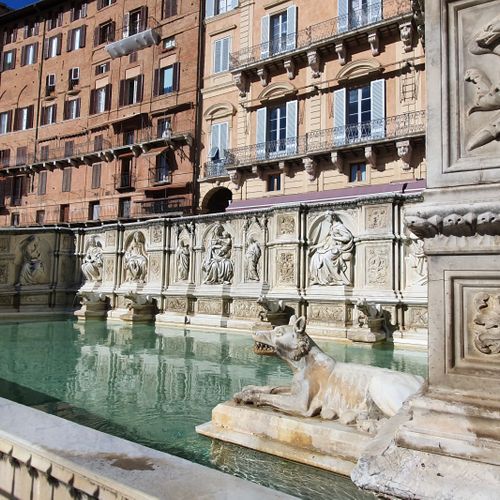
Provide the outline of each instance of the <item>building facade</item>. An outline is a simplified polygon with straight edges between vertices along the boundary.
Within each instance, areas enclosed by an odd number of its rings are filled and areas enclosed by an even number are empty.
[[[218,210],[221,200],[232,201],[231,208],[256,207],[291,201],[308,200],[315,193],[325,193],[325,197],[335,199],[343,195],[337,191],[352,187],[361,195],[367,186],[386,186],[394,182],[412,182],[425,177],[425,68],[423,47],[419,40],[410,0],[339,0],[334,2],[282,1],[258,2],[208,0],[205,15],[205,62],[203,100],[203,166],[200,170],[200,197],[202,209],[209,212]]]
[[[47,0],[0,16],[2,49],[0,90],[0,126],[1,200],[0,225],[23,226],[141,218],[176,213],[191,213],[194,200],[195,125],[197,110],[199,3],[168,0],[153,2],[102,0],[63,3]]]

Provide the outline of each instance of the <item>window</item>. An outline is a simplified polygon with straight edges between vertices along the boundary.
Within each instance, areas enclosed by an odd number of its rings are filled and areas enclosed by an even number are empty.
[[[270,174],[267,179],[267,190],[268,192],[279,191],[281,190],[281,176],[278,172],[278,174]]]
[[[171,36],[173,37],[169,37],[165,38],[162,42],[162,45],[164,50],[169,50],[175,48],[176,45],[175,36]]]
[[[113,21],[109,21],[99,25],[95,30],[94,39],[94,46],[99,46],[97,45],[113,42],[115,37],[115,24]]]
[[[257,150],[257,154],[260,159],[281,157],[295,153],[297,149],[297,101],[295,100],[280,105],[267,108],[261,108],[257,110],[256,134]]]
[[[40,149],[40,159],[43,161],[45,161],[49,159],[49,152],[50,150],[48,145],[42,145]]]
[[[96,67],[95,74],[98,75],[103,74],[109,71],[110,69],[110,64],[109,62],[105,62],[105,63],[98,64]]]
[[[118,216],[121,218],[130,218],[131,208],[131,199],[129,198],[120,198],[119,201],[118,212]]]
[[[33,124],[34,106],[33,105],[26,107],[17,109],[15,115],[15,130],[19,131],[20,130],[26,130],[32,128]]]
[[[118,182],[116,186],[117,189],[124,188],[128,188],[132,187],[132,179],[131,175],[132,171],[132,157],[126,157],[121,159],[120,172]]]
[[[154,183],[166,183],[170,181],[170,168],[167,154],[168,153],[164,152],[156,156],[156,165]]]
[[[44,47],[44,58],[46,59],[55,57],[61,54],[62,38],[62,34],[58,34],[58,35],[48,38]]]
[[[17,147],[16,152],[16,165],[23,165],[26,163],[27,159],[27,149],[26,145],[21,147]]]
[[[47,31],[49,31],[58,27],[62,26],[63,22],[63,12],[60,12],[56,13],[52,13],[51,17],[47,19]]]
[[[63,169],[62,186],[62,192],[70,192],[71,190],[72,171],[72,167],[67,167]]]
[[[34,21],[30,21],[25,24],[24,29],[24,38],[29,38],[29,37],[38,35],[39,31],[39,23]]]
[[[143,75],[137,75],[139,76],[120,81],[121,88],[120,89],[120,106],[130,105],[138,103],[142,101],[143,79]]]
[[[140,8],[127,13],[124,19],[123,37],[125,38],[136,34],[142,32],[146,28],[147,22],[147,7],[144,6]]]
[[[89,210],[88,219],[91,220],[99,220],[100,216],[100,205],[99,201],[94,201],[89,203]]]
[[[162,9],[162,19],[174,16],[177,14],[177,0],[163,0]]]
[[[70,212],[69,208],[70,208],[68,204],[62,204],[64,205],[60,205],[60,209],[59,220],[61,222],[69,222],[70,217],[69,216]]]
[[[138,58],[138,52],[136,51],[134,51],[130,53],[129,58],[129,63],[133,63],[137,62]]]
[[[41,117],[41,125],[46,125],[55,124],[56,122],[57,108],[57,104],[53,104],[42,108]]]
[[[5,71],[10,70],[15,68],[16,50],[17,49],[13,49],[2,53],[1,67],[1,71]]]
[[[5,150],[0,150],[0,166],[2,167],[9,166],[10,162],[10,149],[3,149]]]
[[[22,47],[21,52],[21,66],[31,65],[36,63],[38,54],[38,43],[33,43],[35,44],[30,44]]]
[[[209,161],[215,163],[222,162],[226,156],[226,152],[228,147],[228,123],[226,122],[221,123],[213,124],[211,128],[211,147],[209,153]]]
[[[13,177],[13,183],[11,199],[11,204],[14,206],[20,206],[22,201],[23,190],[24,184],[24,180],[22,176],[17,176]]]
[[[92,165],[92,172],[91,189],[96,189],[100,187],[101,183],[101,163],[97,163]]]
[[[37,210],[36,213],[36,224],[42,225],[44,224],[45,214],[45,210]]]
[[[173,65],[158,69],[155,71],[154,92],[155,96],[171,93],[178,90],[179,80],[179,63],[172,64]]]
[[[11,226],[16,226],[16,227],[20,225],[20,217],[19,213],[12,213],[11,216]]]
[[[157,136],[158,138],[162,138],[166,137],[170,132],[171,134],[171,122],[170,118],[159,118],[157,124]]]
[[[351,164],[350,167],[349,178],[349,182],[359,182],[366,181],[366,164],[364,163],[357,163],[355,164]]]
[[[90,114],[95,114],[104,112],[110,110],[111,102],[111,83],[102,87],[95,89],[91,91],[90,104]]]
[[[85,47],[86,35],[86,26],[85,25],[68,31],[67,46],[67,51],[73,51]]]
[[[206,17],[212,17],[229,11],[235,9],[238,5],[238,0],[206,0]]]
[[[46,77],[46,95],[48,96],[53,92],[55,91],[56,81],[56,75],[54,74],[48,74]]]
[[[82,99],[79,98],[75,99],[69,100],[65,102],[64,116],[64,120],[75,119],[80,117],[80,108],[81,100]]]
[[[87,2],[83,2],[73,7],[71,11],[71,21],[75,21],[78,20],[87,16]]]
[[[48,172],[44,170],[44,171],[39,172],[38,177],[38,185],[37,194],[40,195],[45,195],[46,193],[47,173]]]
[[[338,31],[343,32],[376,22],[382,19],[382,0],[338,0]]]
[[[12,111],[7,111],[5,112],[1,112],[0,115],[0,134],[5,134],[10,132],[11,131],[12,123]]]
[[[17,28],[12,27],[10,28],[5,28],[3,34],[3,45],[6,45],[10,43],[14,43],[17,39]]]
[[[295,49],[296,45],[297,19],[297,6],[290,6],[287,10],[271,16],[267,15],[261,18],[261,58],[266,58],[284,52]]]
[[[74,141],[66,141],[64,144],[64,153],[65,157],[69,157],[73,156],[74,152]]]
[[[231,44],[231,37],[227,37],[214,41],[213,46],[214,61],[213,64],[213,72],[216,73],[224,72],[229,70],[229,55]]]
[[[94,151],[102,151],[103,149],[103,135],[102,134],[94,136]]]
[[[80,77],[80,68],[78,67],[74,67],[69,70],[69,75],[68,79],[69,85],[69,90],[71,90],[75,88],[75,87],[79,85]]]
[[[385,138],[385,80],[375,80],[370,85],[349,89],[340,89],[334,92],[334,142],[336,146],[340,145],[365,142],[369,140]]]
[[[115,3],[116,0],[97,0],[97,9],[99,10],[103,8],[111,5]]]
[[[133,145],[135,142],[135,131],[133,130],[128,130],[123,133],[123,144],[126,145]]]

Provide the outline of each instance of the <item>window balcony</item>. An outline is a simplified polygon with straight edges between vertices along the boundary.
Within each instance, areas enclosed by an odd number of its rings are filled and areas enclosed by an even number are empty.
[[[136,176],[134,174],[126,173],[121,173],[113,175],[114,181],[114,185],[116,190],[122,192],[127,191],[131,191],[135,189],[136,180]]]
[[[380,0],[379,2],[367,5],[360,9],[350,11],[348,14],[336,17],[310,26],[303,30],[293,33],[256,45],[239,50],[230,54],[229,69],[234,73],[254,68],[311,50],[329,46],[346,38],[359,35],[360,32],[372,30],[386,25],[388,21],[397,23],[402,21],[409,22],[412,18],[412,11],[411,0]]]
[[[121,34],[122,38],[106,45],[105,49],[113,60],[114,59],[125,56],[142,49],[159,44],[161,37],[158,29],[159,25],[157,20],[150,16],[146,18],[137,20],[128,24],[117,30],[117,34]]]
[[[169,198],[147,199],[136,202],[136,205],[133,209],[132,215],[135,217],[146,217],[171,216],[177,216],[190,213],[192,208],[192,204],[188,197],[171,197]]]
[[[392,142],[397,146],[402,141],[414,140],[425,136],[425,111],[419,111],[378,120],[311,132],[303,136],[289,138],[241,147],[226,151],[226,159],[222,162],[205,164],[205,179],[212,179],[225,176],[236,169],[246,169],[288,161],[297,161],[306,157],[311,158],[324,156],[334,153],[340,153],[371,146],[389,146]]]
[[[171,174],[168,168],[154,167],[149,169],[149,186],[157,186],[167,184],[171,184],[172,180]]]

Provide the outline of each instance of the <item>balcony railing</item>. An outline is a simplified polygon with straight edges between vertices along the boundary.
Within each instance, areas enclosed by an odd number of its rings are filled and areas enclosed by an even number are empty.
[[[425,134],[425,110],[382,119],[311,132],[303,136],[289,138],[277,141],[271,141],[232,149],[225,152],[226,156],[224,162],[214,163],[206,163],[205,168],[205,178],[219,177],[227,175],[227,169],[296,157],[327,153],[337,150],[345,149],[353,146],[414,137]]]
[[[149,182],[150,186],[154,186],[164,184],[170,184],[172,181],[172,177],[170,172],[168,168],[162,168],[154,167],[149,169]]]
[[[174,212],[187,213],[191,210],[191,202],[184,197],[177,197],[175,198],[165,198],[141,201],[137,205],[133,210],[133,214],[135,217],[146,216],[156,216],[174,213]]]
[[[349,14],[333,18],[311,26],[303,30],[250,47],[245,48],[231,54],[229,66],[230,70],[240,69],[280,55],[284,55],[292,52],[304,50],[323,43],[333,38],[342,36],[349,32],[374,24],[380,21],[411,13],[411,0],[381,0],[379,2],[364,6],[363,8],[350,11]]]
[[[84,141],[80,143],[74,143],[71,149],[68,145],[50,146],[45,149],[39,149],[36,155],[32,155],[31,160],[26,164],[34,164],[48,162],[60,162],[97,154],[110,148],[112,144],[108,141],[103,139],[97,143],[93,140]]]
[[[136,179],[134,174],[126,173],[114,174],[114,184],[116,190],[131,190],[135,188],[135,183]]]
[[[130,22],[129,24],[117,29],[118,34],[121,34],[122,38],[108,44],[105,49],[111,57],[113,59],[131,54],[131,53],[153,45],[157,45],[160,41],[160,35],[157,30],[159,23],[155,18],[150,16],[146,18],[139,18]]]

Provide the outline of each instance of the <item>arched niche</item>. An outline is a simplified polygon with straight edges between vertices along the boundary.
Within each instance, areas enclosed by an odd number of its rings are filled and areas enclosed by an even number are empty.
[[[224,213],[232,200],[233,195],[231,190],[225,187],[219,186],[212,189],[204,196],[202,204],[202,208],[205,213]]]

